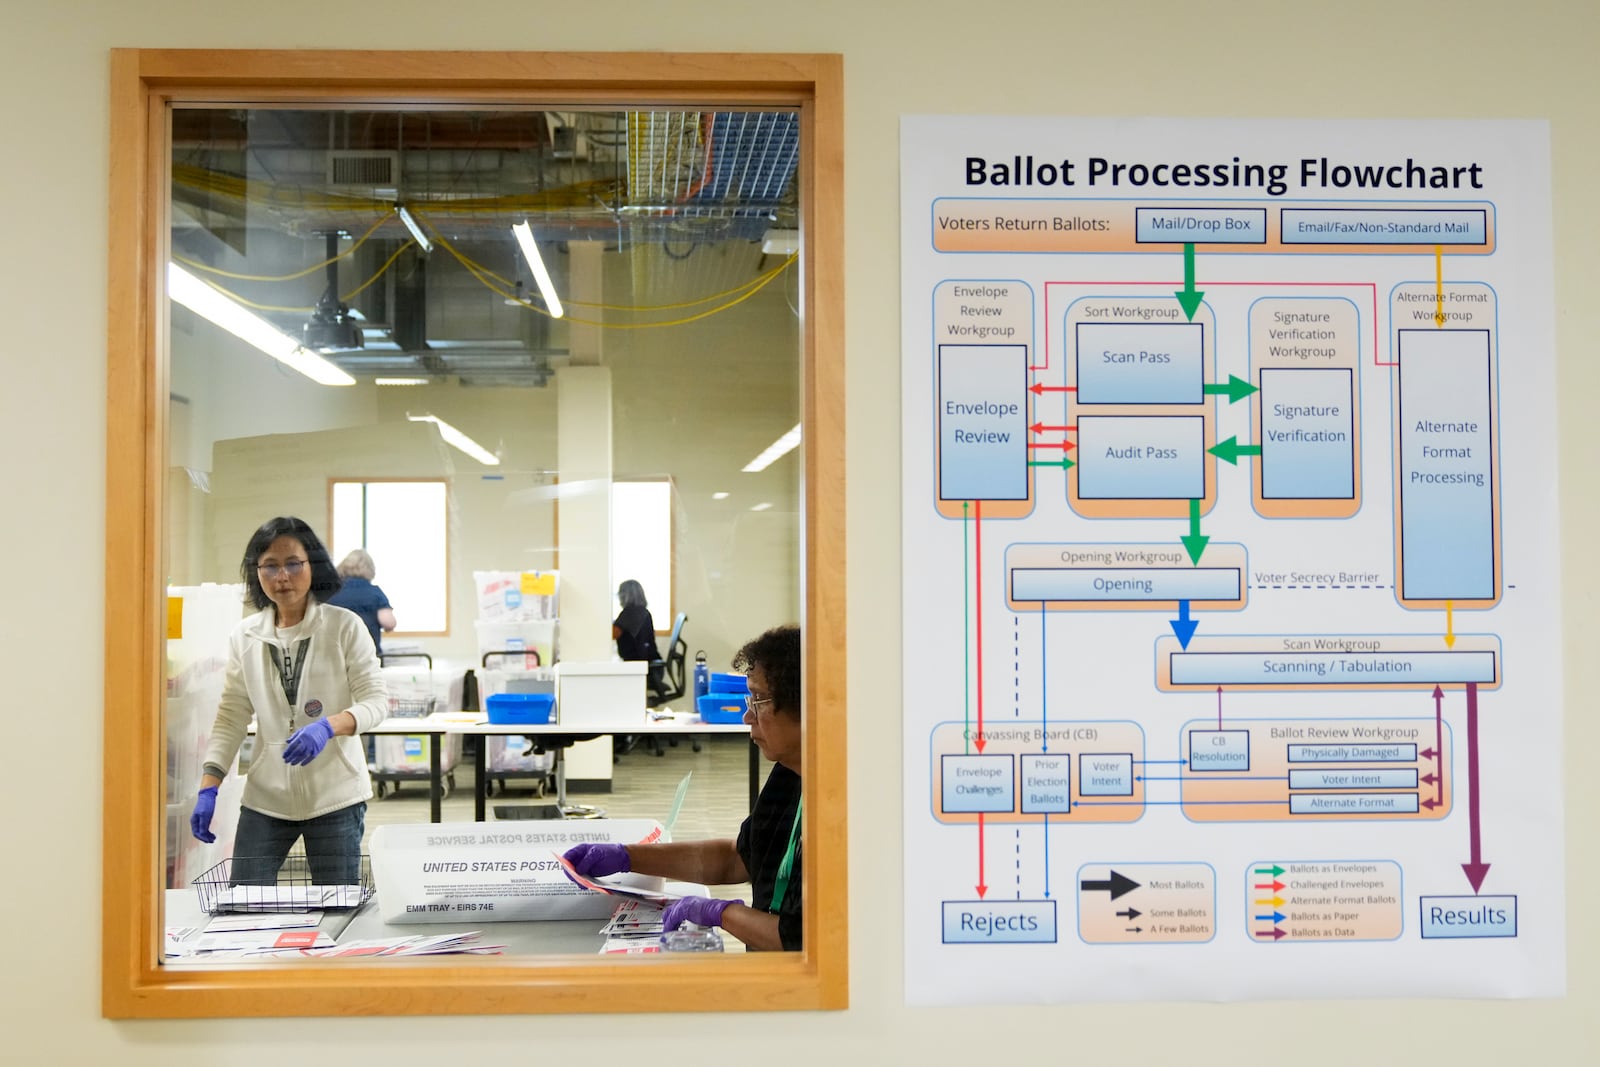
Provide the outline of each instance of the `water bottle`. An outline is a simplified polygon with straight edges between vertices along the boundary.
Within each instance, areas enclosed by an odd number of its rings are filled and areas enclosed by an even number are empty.
[[[693,952],[707,951],[716,952],[725,951],[720,934],[713,928],[699,926],[692,923],[685,923],[676,929],[662,934],[661,939],[662,950],[666,952],[688,951]]]
[[[694,670],[694,692],[696,700],[708,694],[710,674],[706,654],[703,650],[696,652]]]

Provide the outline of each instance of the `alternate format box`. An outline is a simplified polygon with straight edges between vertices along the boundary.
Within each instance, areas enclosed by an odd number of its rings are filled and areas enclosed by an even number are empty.
[[[1205,419],[1200,416],[1079,416],[1078,421],[1077,495],[1084,500],[1192,500],[1205,498]]]
[[[1262,369],[1260,373],[1261,439],[1261,475],[1263,499],[1297,500],[1352,499],[1355,493],[1354,370],[1347,368]]]
[[[1051,900],[1017,901],[942,901],[942,941],[947,944],[980,944],[1055,943],[1057,939],[1056,902]]]
[[[1204,328],[1203,323],[1079,322],[1076,327],[1076,402],[1080,404],[1175,404],[1198,405],[1204,402]]]
[[[1415,793],[1301,793],[1290,795],[1290,815],[1332,815],[1347,816],[1397,814],[1413,814],[1419,811],[1419,796]]]
[[[1010,755],[944,755],[942,759],[942,811],[949,813],[1011,813],[1015,811],[1014,758]]]
[[[1027,436],[1027,347],[1023,345],[978,345],[938,345],[938,373],[939,495],[941,500],[1026,500],[1029,494]]]
[[[1490,338],[1487,330],[1398,330],[1397,471],[1401,566],[1399,594],[1402,600],[1492,600],[1496,598],[1496,530],[1490,352]]]

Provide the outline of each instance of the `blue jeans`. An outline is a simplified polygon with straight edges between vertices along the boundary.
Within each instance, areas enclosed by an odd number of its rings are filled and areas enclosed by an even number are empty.
[[[360,885],[360,855],[366,803],[362,802],[307,820],[300,821],[282,820],[242,806],[238,820],[231,871],[234,885],[271,885],[277,883],[279,872],[291,847],[303,835],[312,885]]]

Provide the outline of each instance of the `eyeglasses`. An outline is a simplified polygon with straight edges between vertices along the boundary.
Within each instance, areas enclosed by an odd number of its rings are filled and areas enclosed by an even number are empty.
[[[260,575],[270,580],[275,579],[282,574],[286,574],[290,577],[297,577],[308,564],[307,560],[295,560],[285,561],[282,565],[274,564],[257,564],[257,569]]]
[[[752,711],[756,711],[762,706],[774,703],[774,699],[772,696],[758,697],[751,693],[748,699],[748,706]]]

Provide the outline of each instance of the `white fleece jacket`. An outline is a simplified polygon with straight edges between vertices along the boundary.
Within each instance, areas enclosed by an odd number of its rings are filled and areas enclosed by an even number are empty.
[[[308,639],[294,707],[289,706],[270,648],[283,648],[277,637],[273,606],[241,621],[232,634],[222,696],[204,762],[230,769],[253,718],[256,723],[256,742],[241,804],[269,816],[300,822],[370,798],[372,793],[361,734],[387,718],[389,705],[376,650],[362,620],[349,610],[315,602],[314,597],[308,605],[302,636]],[[358,723],[356,736],[334,736],[314,760],[305,766],[292,766],[282,760],[285,742],[294,731],[316,720],[348,710]]]

